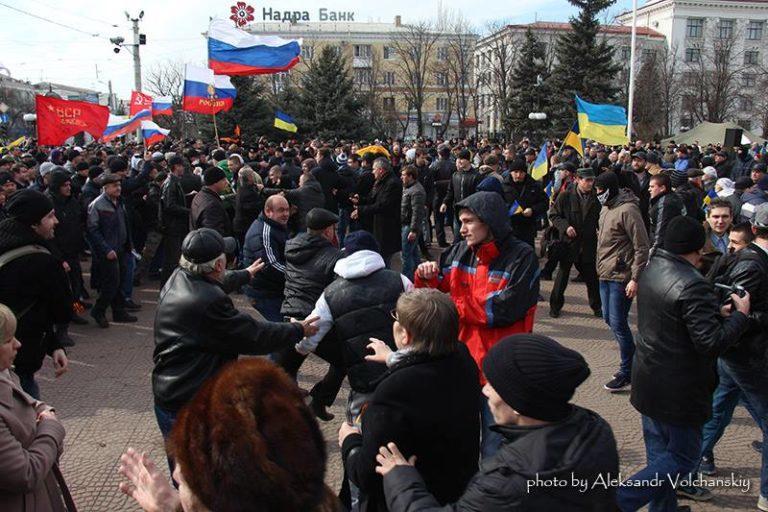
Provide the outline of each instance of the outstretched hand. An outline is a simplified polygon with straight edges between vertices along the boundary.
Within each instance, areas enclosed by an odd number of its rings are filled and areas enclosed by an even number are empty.
[[[180,502],[178,493],[170,484],[168,480],[145,453],[138,454],[133,448],[128,448],[121,457],[118,472],[129,480],[119,484],[120,491],[131,497],[147,512],[174,512],[179,509]]]

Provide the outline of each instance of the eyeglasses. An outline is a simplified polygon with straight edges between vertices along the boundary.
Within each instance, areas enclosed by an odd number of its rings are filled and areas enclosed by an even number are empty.
[[[398,314],[396,309],[392,309],[390,312],[390,315],[394,320],[399,322]]]

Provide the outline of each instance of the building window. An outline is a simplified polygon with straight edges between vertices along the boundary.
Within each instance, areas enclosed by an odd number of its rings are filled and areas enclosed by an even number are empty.
[[[760,40],[762,39],[764,23],[763,21],[749,21],[747,28],[747,40]]]
[[[312,59],[314,54],[314,47],[312,46],[308,46],[302,45],[301,50],[301,57],[304,59]]]
[[[719,39],[729,39],[733,37],[734,20],[730,19],[721,19],[718,23],[718,35]]]
[[[685,51],[685,62],[690,63],[696,63],[700,62],[701,54],[701,50],[698,48],[687,48]]]
[[[384,97],[382,100],[383,104],[383,108],[386,110],[394,110],[395,106],[395,98],[393,97]]]
[[[655,59],[656,55],[656,50],[654,49],[648,48],[644,48],[642,51],[642,59],[644,60],[648,60]]]
[[[756,84],[756,75],[752,73],[743,73],[741,79],[742,77],[742,86],[745,87],[754,87]]]
[[[757,65],[759,62],[759,54],[757,50],[748,50],[744,52],[744,65]]]
[[[369,58],[371,55],[371,45],[354,45],[354,57],[363,58]]]
[[[718,65],[725,65],[728,63],[729,57],[730,52],[724,49],[720,49],[714,51],[715,63]]]
[[[687,18],[686,33],[687,37],[692,38],[701,38],[703,34],[704,22],[704,18]]]
[[[754,107],[754,103],[751,97],[746,96],[740,98],[740,110],[744,112],[748,112],[752,111]]]
[[[341,55],[341,47],[337,45],[332,45],[331,47],[330,45],[331,52],[337,57]]]
[[[621,60],[623,61],[627,61],[630,59],[631,53],[631,48],[628,46],[622,46],[621,49]]]
[[[386,60],[392,59],[394,55],[394,52],[392,48],[388,46],[384,46],[383,49],[383,58]]]
[[[442,46],[437,48],[437,59],[441,61],[449,60],[448,59],[448,47]]]
[[[448,84],[447,73],[443,72],[438,72],[440,73],[436,73],[436,82],[438,86],[445,86]]]
[[[437,99],[436,97],[436,110],[440,112],[443,112],[448,110],[448,102],[447,98],[442,97],[438,97]]]
[[[741,119],[737,121],[737,122],[740,127],[746,130],[751,130],[751,120],[747,119]]]
[[[395,73],[393,72],[384,72],[383,75],[382,79],[382,83],[385,85],[394,85],[395,81]]]
[[[362,85],[370,84],[371,80],[371,69],[355,69],[355,83]]]

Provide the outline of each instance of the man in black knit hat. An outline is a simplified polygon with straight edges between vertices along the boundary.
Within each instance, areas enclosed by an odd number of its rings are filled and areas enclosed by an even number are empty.
[[[638,337],[632,375],[631,403],[641,413],[648,465],[630,478],[630,484],[619,489],[617,496],[620,510],[637,510],[648,504],[650,512],[677,510],[675,490],[671,482],[681,478],[680,485],[690,485],[683,476],[695,468],[700,458],[702,445],[702,426],[712,415],[712,395],[717,385],[716,357],[737,343],[749,325],[750,300],[748,292],[743,298],[732,293],[729,305],[721,307],[713,286],[698,270],[705,241],[704,227],[688,216],[678,216],[671,221],[665,233],[663,249],[658,249],[638,281]],[[647,486],[640,483],[658,477],[662,485]]]
[[[587,363],[579,353],[563,346],[551,338],[534,334],[521,334],[507,337],[490,349],[483,362],[483,371],[488,381],[483,390],[496,423],[495,427],[504,437],[503,444],[495,456],[486,463],[472,479],[457,502],[443,508],[427,489],[417,469],[413,466],[414,460],[407,460],[393,442],[380,448],[377,471],[384,476],[384,487],[388,508],[392,512],[412,510],[539,510],[544,511],[567,510],[615,511],[615,491],[607,479],[618,475],[618,455],[614,435],[608,423],[594,412],[569,403],[577,387],[591,375]],[[565,482],[562,486],[552,486],[556,483]]]

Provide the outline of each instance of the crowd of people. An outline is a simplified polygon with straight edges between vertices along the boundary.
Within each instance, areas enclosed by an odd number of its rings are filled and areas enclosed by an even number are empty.
[[[549,172],[535,180],[534,163],[539,152],[527,139],[505,145],[486,140],[340,142],[263,140],[222,148],[196,140],[170,140],[149,149],[135,143],[58,148],[18,147],[0,160],[0,398],[2,470],[0,501],[15,510],[64,510],[71,498],[56,464],[65,431],[49,406],[41,402],[35,374],[50,355],[57,376],[67,371],[68,325],[93,323],[101,328],[137,321],[133,288],[154,279],[161,288],[155,315],[152,390],[157,425],[166,443],[172,482],[144,455],[130,449],[121,459],[122,489],[147,510],[241,510],[246,502],[259,510],[516,510],[679,510],[676,496],[705,501],[713,496],[694,476],[716,474],[713,450],[741,401],[764,434],[755,446],[762,456],[759,509],[768,511],[768,392],[765,349],[768,308],[768,182],[765,147],[637,143],[615,148],[592,142],[580,149],[548,141]],[[604,320],[618,345],[616,372],[602,387],[613,393],[630,390],[630,403],[641,415],[648,465],[621,485],[550,486],[546,479],[595,482],[619,472],[619,455],[611,427],[600,415],[570,402],[591,371],[581,354],[534,332],[541,280],[553,279],[548,316],[567,324],[566,289],[571,281],[584,282],[591,311]],[[337,497],[324,484],[326,448],[316,420],[333,421],[330,410],[346,378],[350,389],[338,438],[345,477]],[[306,393],[295,385],[301,366],[311,353],[328,362],[327,374]],[[230,295],[243,294],[255,311],[239,311]],[[628,316],[636,298],[638,320],[634,335]],[[662,485],[647,484],[654,475],[662,475]],[[685,483],[674,486],[671,479],[687,475]],[[240,354],[268,356],[237,361]]]

